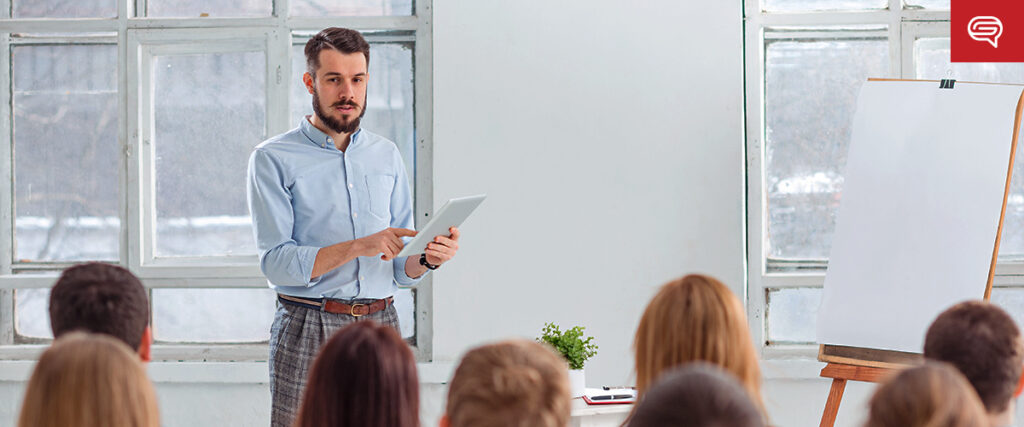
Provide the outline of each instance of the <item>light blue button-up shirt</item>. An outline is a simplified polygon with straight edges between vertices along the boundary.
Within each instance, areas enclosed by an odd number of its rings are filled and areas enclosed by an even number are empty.
[[[384,298],[394,294],[398,285],[409,286],[418,282],[405,273],[405,257],[389,261],[380,260],[380,256],[360,257],[311,280],[315,257],[320,248],[370,235],[389,227],[413,229],[413,210],[407,175],[399,151],[393,142],[364,130],[353,133],[345,152],[338,150],[330,137],[309,123],[307,118],[295,129],[262,142],[251,155],[248,168],[247,197],[259,254],[260,266],[271,288],[279,293],[307,298]]]

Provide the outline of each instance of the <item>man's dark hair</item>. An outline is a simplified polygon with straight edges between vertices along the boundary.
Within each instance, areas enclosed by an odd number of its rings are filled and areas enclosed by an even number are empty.
[[[1002,309],[992,304],[979,301],[968,301],[953,306],[939,315],[927,331],[924,347],[924,356],[929,359],[951,363],[964,375],[976,391],[989,414],[997,414],[1006,410],[1015,392],[1021,375],[1024,358],[1020,331],[1011,317]]]
[[[125,268],[105,263],[92,262],[73,266],[64,270],[51,291],[49,303],[49,312],[52,330],[55,338],[74,330],[80,330],[111,335],[126,343],[132,348],[138,350],[146,327],[149,321],[149,308],[147,294],[142,284],[137,277]]]
[[[765,427],[765,420],[746,389],[742,387],[737,379],[717,366],[701,362],[687,364],[661,376],[639,401],[628,423],[629,427],[687,426],[716,427]]]
[[[319,54],[323,49],[328,48],[336,50],[344,54],[362,53],[366,60],[367,67],[369,67],[370,55],[370,46],[358,31],[345,28],[331,27],[321,31],[307,41],[305,48],[305,53],[307,65],[307,70],[315,80],[317,71],[320,65],[319,60]]]

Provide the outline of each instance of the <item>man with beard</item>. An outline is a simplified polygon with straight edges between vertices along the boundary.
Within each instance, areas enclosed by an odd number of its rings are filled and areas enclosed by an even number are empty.
[[[321,345],[345,325],[365,319],[399,328],[393,297],[398,285],[412,286],[427,272],[452,259],[458,248],[459,231],[453,227],[449,236],[436,236],[423,255],[395,258],[404,245],[402,237],[414,236],[412,201],[405,167],[395,143],[358,127],[365,112],[369,56],[369,45],[357,31],[328,27],[309,40],[305,48],[307,70],[302,79],[311,95],[314,114],[303,119],[299,127],[260,143],[249,158],[247,193],[259,255],[261,269],[279,298],[270,340],[270,376],[273,426],[290,426],[297,411],[308,370]]]

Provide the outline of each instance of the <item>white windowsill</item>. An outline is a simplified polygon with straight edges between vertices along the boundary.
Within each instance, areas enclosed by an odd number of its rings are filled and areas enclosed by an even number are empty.
[[[153,383],[210,383],[233,384],[267,384],[269,372],[267,362],[263,361],[253,362],[173,362],[154,362],[147,364],[148,372]],[[1,360],[0,365],[0,382],[24,382],[28,381],[36,362],[29,360]],[[417,363],[420,382],[424,384],[446,384],[454,367],[450,362]]]

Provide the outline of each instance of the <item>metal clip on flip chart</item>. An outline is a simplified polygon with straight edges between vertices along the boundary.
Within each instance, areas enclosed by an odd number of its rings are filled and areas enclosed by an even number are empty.
[[[941,79],[940,82],[940,88],[947,89],[953,89],[954,87],[955,79]]]

